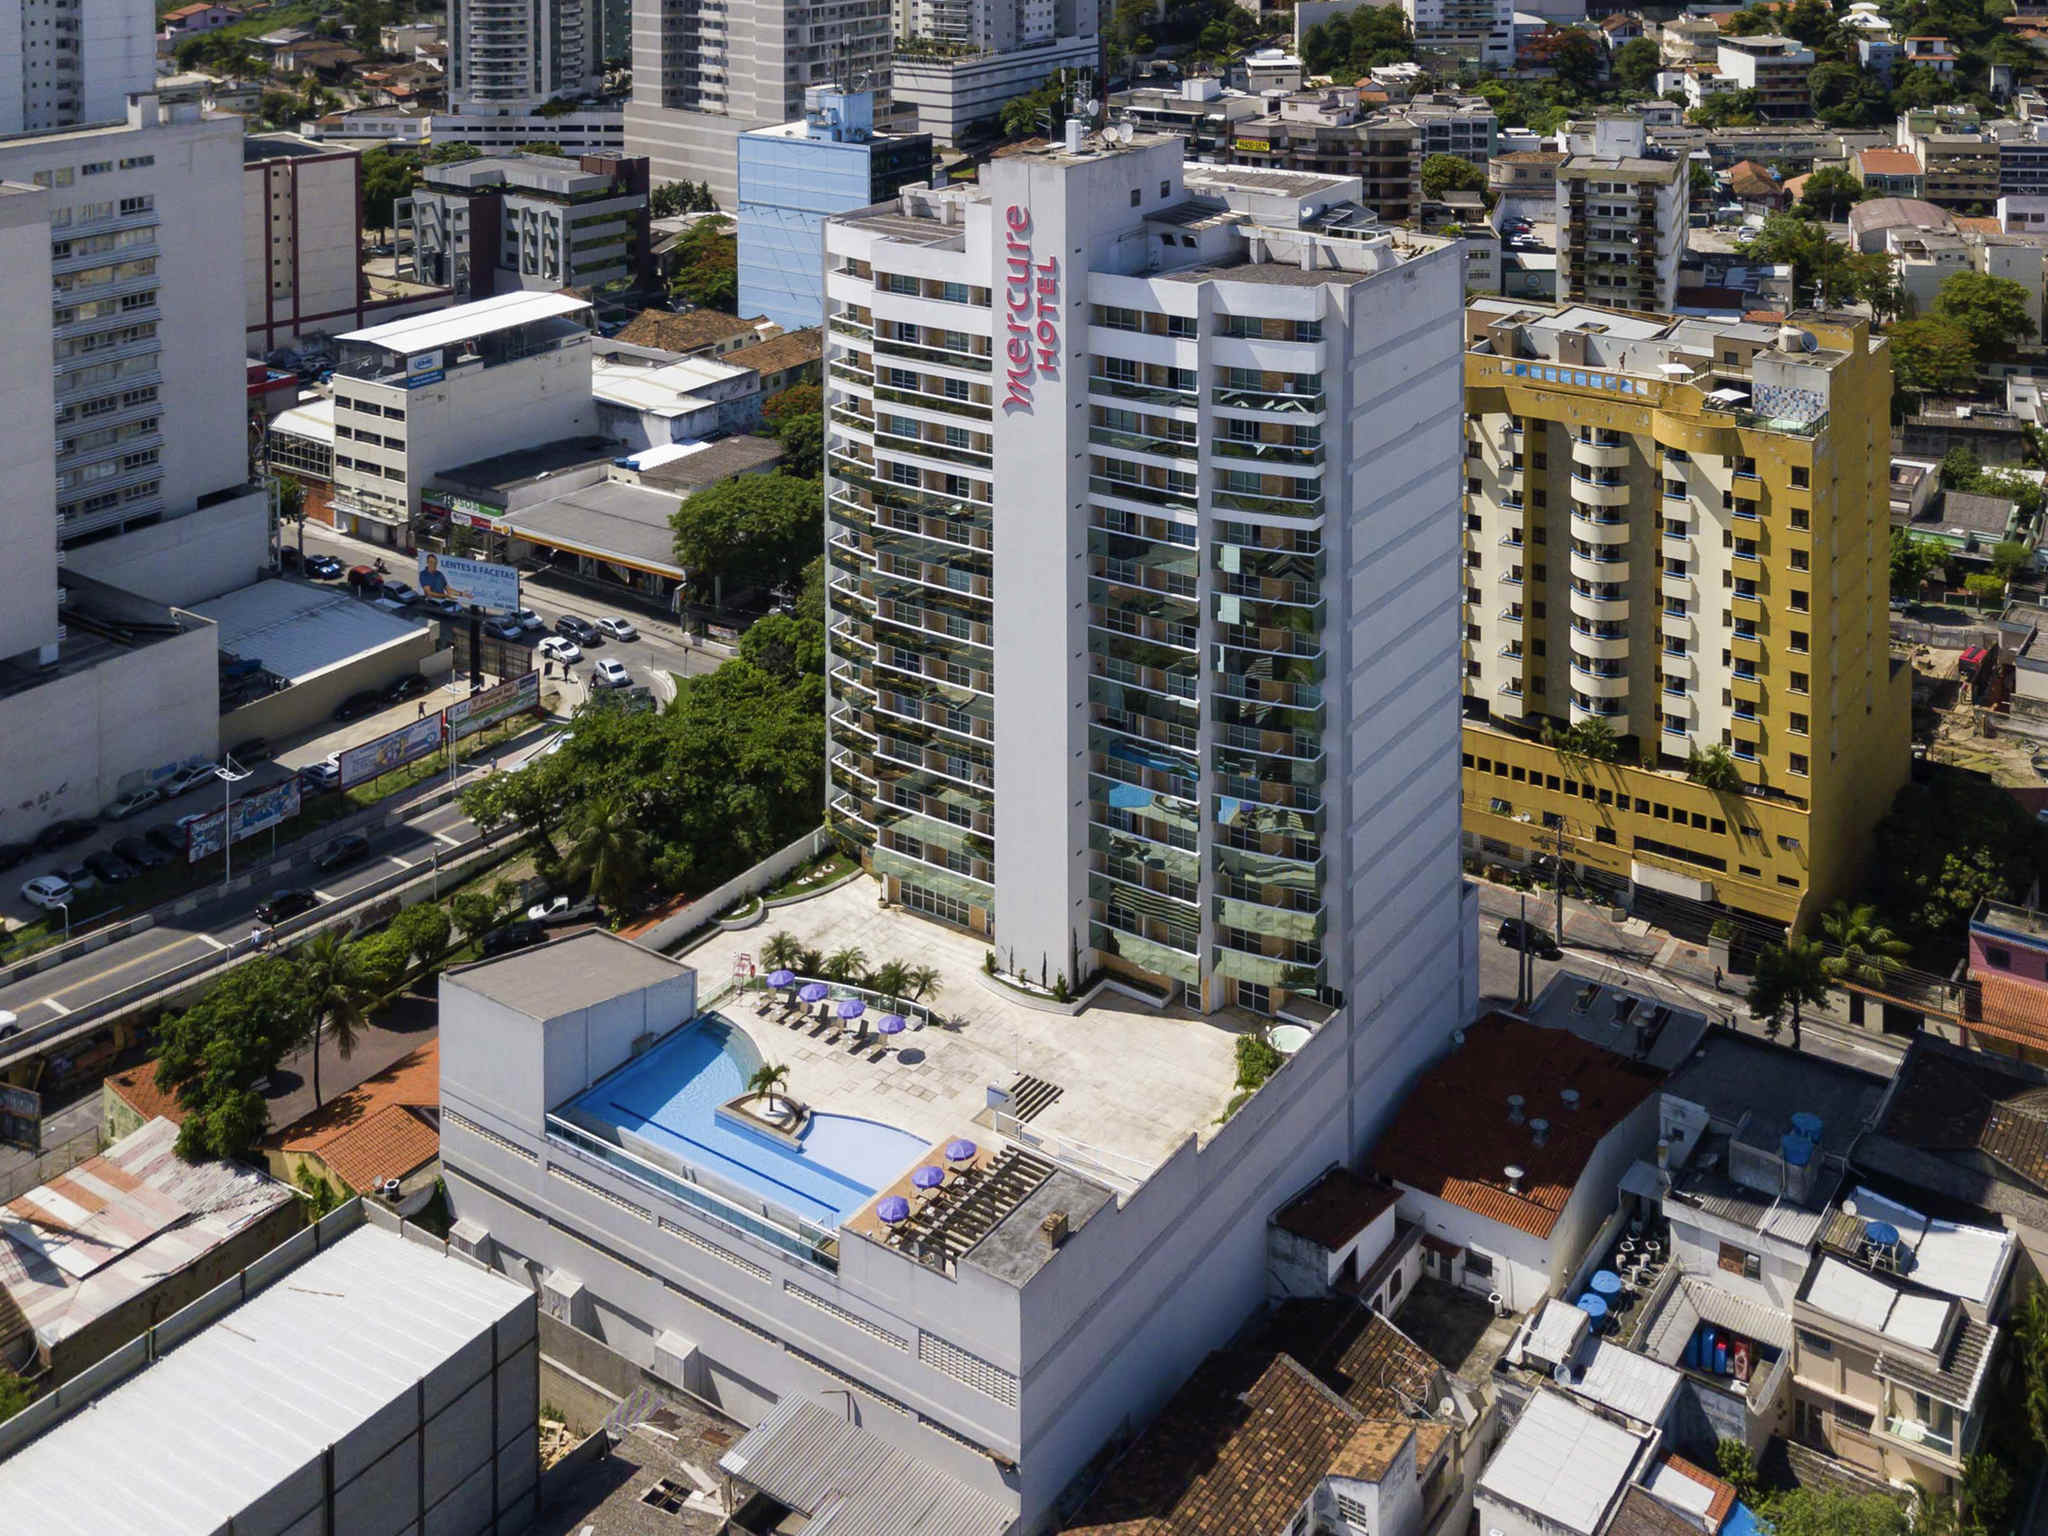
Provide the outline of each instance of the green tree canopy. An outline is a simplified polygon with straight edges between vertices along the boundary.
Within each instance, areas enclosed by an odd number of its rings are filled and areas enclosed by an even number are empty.
[[[1487,173],[1462,157],[1445,153],[1429,155],[1422,163],[1420,177],[1423,194],[1427,197],[1438,198],[1446,191],[1455,190],[1484,191]]]
[[[1973,271],[1959,271],[1947,277],[1940,286],[1930,314],[1934,320],[1955,325],[1967,334],[1978,358],[2005,357],[2016,342],[2038,340],[2038,327],[2027,312],[2027,292],[2018,282]]]
[[[822,388],[815,384],[800,384],[791,386],[764,400],[762,404],[763,421],[771,428],[777,427],[787,417],[795,415],[817,415],[823,412]]]
[[[1931,318],[1898,322],[1888,333],[1897,389],[1910,395],[1946,395],[1967,392],[1975,383],[1978,356],[1968,331],[1951,321]]]
[[[1692,109],[1687,116],[1691,124],[1709,129],[1736,126],[1754,126],[1761,121],[1755,91],[1738,89],[1718,91],[1706,97],[1700,106]]]
[[[418,180],[419,158],[415,152],[391,146],[375,146],[361,155],[363,217],[367,226],[383,230],[389,230],[393,223],[396,202],[410,194]]]
[[[822,540],[822,486],[815,480],[772,474],[742,476],[710,486],[684,500],[671,520],[676,558],[697,590],[709,594],[715,586],[769,588],[794,584]]]
[[[259,957],[232,967],[189,1010],[166,1017],[157,1034],[157,1081],[164,1090],[175,1093],[186,1114],[177,1142],[178,1155],[192,1161],[246,1157],[267,1127],[267,1107],[259,1087],[303,1038],[306,994],[296,967],[283,958]]]
[[[817,480],[823,472],[823,419],[821,414],[814,412],[786,415],[774,426],[774,435],[785,456],[780,469],[785,475],[806,480]]]
[[[1813,298],[1824,304],[1852,287],[1847,248],[1831,241],[1822,226],[1792,213],[1774,213],[1767,216],[1759,230],[1744,245],[1745,252],[1760,261],[1790,264],[1794,269],[1795,284],[1801,298]]]
[[[1849,209],[1867,196],[1864,186],[1844,168],[1826,165],[1807,176],[1802,196],[1793,211],[1803,218],[1838,223],[1845,219]]]
[[[1781,945],[1766,946],[1757,956],[1747,999],[1752,1015],[1764,1022],[1765,1032],[1774,1038],[1789,1009],[1793,1048],[1801,1046],[1802,1006],[1822,1004],[1828,997],[1828,975],[1823,947],[1813,940],[1789,938]]]
[[[1893,529],[1891,535],[1889,572],[1891,596],[1912,600],[1917,597],[1925,583],[1939,572],[1947,563],[1943,551],[1930,542],[1916,539],[1904,529]]]
[[[1661,55],[1657,43],[1647,37],[1637,37],[1623,44],[1615,52],[1610,66],[1613,77],[1632,92],[1645,92],[1651,90],[1662,67]]]
[[[698,219],[675,245],[676,270],[670,284],[671,295],[680,302],[734,313],[737,302],[737,240],[730,220],[719,214]]]
[[[2048,866],[2048,832],[2010,795],[1979,776],[1936,766],[1925,782],[1911,782],[1901,789],[1875,831],[1875,900],[1880,909],[1894,915],[1923,969],[1947,971],[1961,950],[1970,915],[1982,899],[2022,900],[2040,869]]]

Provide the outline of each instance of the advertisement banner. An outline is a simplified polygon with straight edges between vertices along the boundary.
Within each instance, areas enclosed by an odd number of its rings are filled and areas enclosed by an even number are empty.
[[[444,376],[442,351],[438,348],[408,356],[406,363],[405,388],[410,389],[440,382]]]
[[[445,711],[452,740],[459,741],[515,714],[538,711],[540,702],[539,673],[529,671],[521,676],[509,679],[448,706]]]
[[[41,1152],[41,1095],[35,1090],[0,1084],[0,1142],[36,1152]]]
[[[436,712],[389,733],[384,736],[343,751],[338,756],[340,775],[337,788],[344,790],[414,761],[438,749],[442,742],[444,725],[442,715]]]
[[[509,611],[519,608],[519,574],[516,567],[424,551],[418,556],[416,585],[424,596],[450,598],[466,605],[480,605],[486,609]]]
[[[239,841],[298,815],[301,807],[301,792],[299,780],[295,776],[270,788],[238,797],[232,804],[232,840]],[[188,860],[195,862],[223,850],[223,812],[216,812],[192,824],[189,830]]]

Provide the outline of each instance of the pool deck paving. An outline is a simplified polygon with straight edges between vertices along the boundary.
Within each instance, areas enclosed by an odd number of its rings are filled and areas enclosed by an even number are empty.
[[[817,1109],[877,1119],[937,1143],[954,1136],[988,1135],[988,1093],[1027,1075],[1057,1086],[1060,1095],[1028,1121],[1029,1133],[1064,1151],[1101,1154],[1098,1164],[1137,1183],[1192,1134],[1207,1139],[1234,1089],[1236,1036],[1254,1022],[1234,1012],[1205,1017],[1178,1006],[1158,1013],[1108,991],[1078,1015],[1039,1011],[981,974],[986,944],[896,908],[879,907],[875,882],[864,878],[770,913],[762,924],[735,933],[715,932],[676,957],[699,970],[699,997],[709,1002],[732,981],[737,956],[758,957],[770,936],[782,930],[825,954],[856,946],[872,969],[892,959],[940,969],[944,985],[924,999],[946,1025],[905,1031],[879,1061],[869,1059],[883,1043],[872,1031],[858,1053],[849,1049],[850,1034],[831,1046],[815,1035],[815,1017],[796,1028],[756,1013],[759,991],[728,997],[714,1006],[748,1033],[767,1062],[788,1064],[790,1094]]]

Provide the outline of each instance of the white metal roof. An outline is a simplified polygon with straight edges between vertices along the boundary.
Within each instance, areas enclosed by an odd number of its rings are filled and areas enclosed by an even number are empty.
[[[420,632],[424,622],[351,596],[344,588],[265,579],[190,608],[218,625],[218,649],[246,660],[260,660],[265,669],[294,682]],[[412,568],[402,563],[393,565],[393,578],[410,581]]]
[[[1544,1305],[1524,1347],[1524,1355],[1551,1366],[1574,1359],[1591,1319],[1585,1311],[1558,1298],[1548,1298]]]
[[[1917,1284],[1988,1307],[2001,1288],[2013,1246],[2013,1236],[2003,1231],[1930,1219],[1915,1210],[1859,1185],[1844,1204],[1862,1222],[1887,1222],[1896,1228],[1912,1259],[1906,1274]]]
[[[9,1527],[46,1536],[162,1536],[216,1532],[336,1443],[363,1426],[498,1323],[533,1305],[531,1293],[487,1271],[377,1227],[364,1226],[334,1242],[131,1378],[0,1463],[0,1503]]]
[[[269,430],[274,434],[285,433],[330,444],[334,441],[335,411],[333,399],[329,397],[308,402],[285,410],[272,419]]]
[[[414,316],[344,334],[337,340],[373,344],[404,353],[426,350],[525,324],[589,310],[589,302],[564,293],[515,292]]]
[[[1605,1340],[1595,1340],[1589,1353],[1581,1356],[1575,1368],[1575,1391],[1648,1425],[1661,1424],[1681,1384],[1679,1371]]]
[[[1827,1314],[1908,1346],[1931,1351],[1939,1345],[1953,1301],[1904,1293],[1873,1274],[1831,1256],[1822,1258],[1804,1299]]]
[[[1554,1392],[1538,1390],[1480,1478],[1478,1490],[1584,1536],[1600,1531],[1608,1511],[1625,1487],[1644,1440]]]

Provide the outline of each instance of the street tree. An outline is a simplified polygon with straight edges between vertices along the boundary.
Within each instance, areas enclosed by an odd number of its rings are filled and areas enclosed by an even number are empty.
[[[298,947],[287,957],[298,975],[302,1012],[301,1039],[311,1050],[311,1081],[316,1108],[322,1101],[319,1058],[324,1040],[331,1037],[341,1060],[350,1059],[357,1043],[357,1031],[365,1024],[376,993],[357,946],[349,942],[339,929],[327,929]]]
[[[695,591],[720,603],[726,586],[766,589],[793,584],[820,543],[822,520],[822,487],[817,480],[770,474],[743,476],[715,484],[685,499],[672,517],[675,556]]]
[[[1421,187],[1425,197],[1440,198],[1445,192],[1454,190],[1483,191],[1486,184],[1486,173],[1461,156],[1444,153],[1430,154],[1423,162],[1420,174]]]
[[[1969,331],[1948,319],[1932,318],[1902,321],[1888,331],[1894,368],[1896,390],[1910,396],[1945,395],[1967,392],[1974,385],[1977,372],[1977,353]]]
[[[1763,1022],[1766,1033],[1775,1039],[1789,1009],[1793,1049],[1801,1047],[1802,1006],[1822,1004],[1828,996],[1828,980],[1823,949],[1817,942],[1791,937],[1782,944],[1767,945],[1757,956],[1747,999],[1752,1015]]]
[[[1873,904],[1838,901],[1822,916],[1822,931],[1827,941],[1841,952],[1825,957],[1822,969],[1834,981],[1881,985],[1886,973],[1897,969],[1912,948],[1887,926],[1877,908]]]
[[[175,1095],[186,1114],[177,1139],[177,1154],[188,1161],[246,1157],[267,1127],[267,1106],[259,1087],[302,1038],[305,1000],[301,978],[289,960],[258,956],[226,971],[192,1007],[167,1017],[158,1029],[156,1075],[159,1087]]]
[[[2005,358],[2016,343],[2038,339],[2038,327],[2028,314],[2026,289],[2016,281],[1973,271],[1959,271],[1943,280],[1931,309],[1932,319],[1955,325],[1967,334],[1978,358]]]

